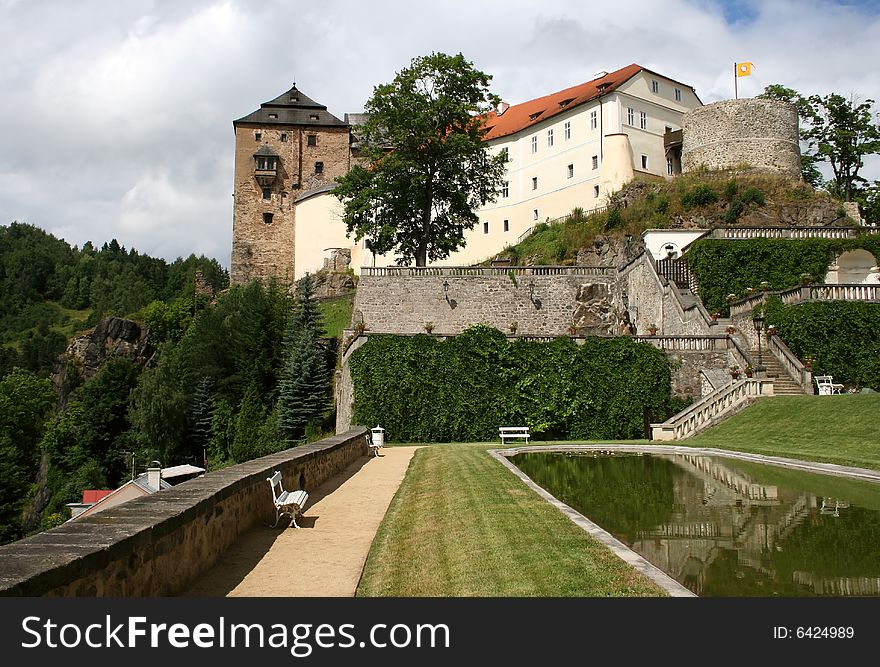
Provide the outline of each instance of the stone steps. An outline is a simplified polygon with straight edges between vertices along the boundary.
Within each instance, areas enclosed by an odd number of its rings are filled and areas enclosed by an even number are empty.
[[[762,362],[766,370],[767,377],[774,381],[774,393],[777,395],[805,395],[800,385],[790,378],[782,366],[773,355],[762,349]],[[752,358],[757,363],[758,355],[758,351],[754,349],[749,351]]]

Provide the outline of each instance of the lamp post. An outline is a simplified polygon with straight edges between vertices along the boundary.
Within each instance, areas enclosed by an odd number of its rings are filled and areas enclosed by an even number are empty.
[[[764,322],[763,310],[757,310],[753,316],[753,322],[757,334],[758,344],[758,358],[757,365],[755,369],[755,373],[756,377],[761,377],[765,370],[766,370],[762,362],[762,352],[761,341]]]

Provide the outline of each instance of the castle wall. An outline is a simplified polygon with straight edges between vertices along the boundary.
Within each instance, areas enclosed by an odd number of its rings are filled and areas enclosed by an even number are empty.
[[[701,167],[712,169],[725,169],[748,165],[754,168],[782,173],[794,179],[801,179],[800,151],[798,141],[798,116],[795,106],[785,101],[758,99],[737,99],[724,101],[693,109],[684,114],[682,120],[683,137],[682,166],[684,172],[693,171]]]

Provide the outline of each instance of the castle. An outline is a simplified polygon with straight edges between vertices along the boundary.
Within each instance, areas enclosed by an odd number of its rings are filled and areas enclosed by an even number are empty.
[[[462,266],[480,261],[515,243],[538,222],[562,217],[578,206],[588,211],[606,205],[608,196],[637,175],[659,178],[672,176],[681,170],[680,144],[668,141],[681,127],[684,113],[703,105],[692,87],[634,64],[613,72],[598,72],[591,81],[516,105],[503,104],[487,118],[486,144],[493,153],[507,152],[508,172],[497,200],[480,210],[480,224],[465,233],[467,245],[442,263]],[[235,121],[235,194],[231,275],[233,283],[274,276],[288,283],[320,267],[333,250],[348,250],[355,273],[361,266],[393,263],[393,257],[374,258],[363,245],[347,237],[338,200],[331,193],[335,178],[344,174],[358,158],[356,130],[364,115],[347,113],[342,121],[294,87],[250,114]]]

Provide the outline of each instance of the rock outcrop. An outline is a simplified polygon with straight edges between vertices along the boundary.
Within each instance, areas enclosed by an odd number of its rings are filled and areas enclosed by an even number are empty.
[[[96,327],[73,338],[70,342],[66,351],[54,361],[51,378],[59,399],[58,406],[60,410],[66,407],[71,391],[96,374],[104,362],[109,358],[115,356],[127,358],[142,368],[151,364],[155,360],[156,351],[149,339],[149,330],[133,321],[117,317],[107,317],[102,319]]]

